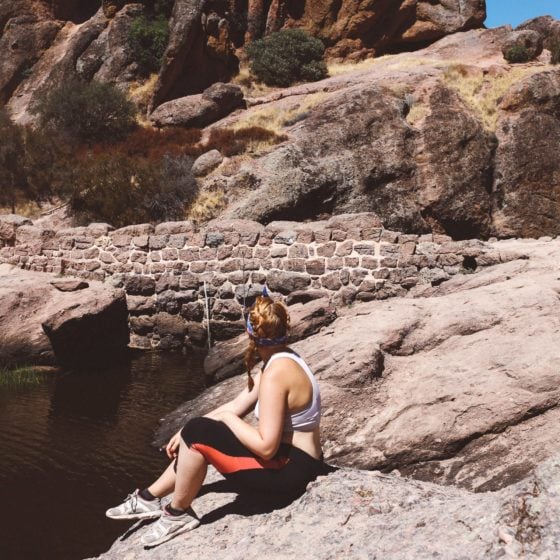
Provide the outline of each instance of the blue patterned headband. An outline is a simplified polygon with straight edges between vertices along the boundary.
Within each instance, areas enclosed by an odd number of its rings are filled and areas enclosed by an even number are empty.
[[[247,314],[246,325],[246,329],[249,335],[254,339],[257,346],[277,346],[286,344],[288,339],[287,334],[281,337],[271,338],[263,338],[256,336],[253,325],[251,323],[250,318],[250,314]],[[262,296],[270,298],[265,284],[262,291]]]

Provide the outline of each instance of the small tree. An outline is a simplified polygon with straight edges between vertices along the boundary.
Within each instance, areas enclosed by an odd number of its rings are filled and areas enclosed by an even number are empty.
[[[68,139],[86,143],[91,143],[106,140],[118,140],[127,135],[136,125],[135,118],[136,110],[134,104],[127,99],[124,93],[111,85],[94,81],[88,83],[75,79],[63,83],[55,89],[41,96],[33,110],[39,115],[40,123],[45,129],[60,134]]]
[[[248,46],[246,52],[250,62],[251,71],[257,79],[268,85],[286,87],[297,81],[315,81],[328,77],[328,71],[324,59],[325,46],[319,39],[312,37],[300,29],[286,29],[255,41]]]
[[[514,45],[504,51],[504,58],[510,63],[525,63],[531,61],[531,54],[528,48],[522,45]]]
[[[167,46],[169,35],[169,31],[168,22],[164,14],[160,14],[153,18],[149,18],[143,15],[135,19],[131,27],[128,37],[128,42],[133,54],[133,58],[137,63],[142,73],[147,74],[159,71],[165,50]]]
[[[23,173],[23,168],[24,152],[22,135],[20,127],[13,123],[8,115],[2,107],[0,110],[0,204],[9,205],[14,214],[18,191],[25,190],[26,182]]]

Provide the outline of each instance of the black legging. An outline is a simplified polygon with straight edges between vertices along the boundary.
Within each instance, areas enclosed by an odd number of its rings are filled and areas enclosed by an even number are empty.
[[[264,460],[247,449],[223,422],[203,417],[190,419],[181,432],[181,435],[188,447],[199,451],[205,458],[208,463],[212,465],[241,492],[253,492],[280,495],[284,496],[289,495],[297,496],[303,493],[308,483],[321,474],[326,474],[333,469],[320,460],[315,459],[303,451],[289,444],[282,443],[274,457],[269,460]]]

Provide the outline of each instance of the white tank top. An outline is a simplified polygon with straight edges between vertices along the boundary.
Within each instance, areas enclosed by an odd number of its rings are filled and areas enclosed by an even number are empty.
[[[318,383],[306,362],[297,354],[290,352],[281,352],[273,354],[267,363],[263,371],[263,373],[273,360],[280,358],[289,358],[298,363],[307,375],[312,385],[312,398],[309,406],[302,410],[291,414],[287,413],[284,425],[284,432],[301,431],[312,431],[319,426],[321,413],[321,400],[319,387]],[[259,419],[259,403],[258,399],[254,409],[255,418]]]

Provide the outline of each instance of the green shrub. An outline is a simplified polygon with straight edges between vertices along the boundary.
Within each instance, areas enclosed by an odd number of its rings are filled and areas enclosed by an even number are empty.
[[[286,87],[297,81],[315,81],[327,77],[328,73],[324,58],[325,47],[320,40],[310,36],[301,29],[289,29],[274,33],[262,39],[257,40],[247,46],[246,52],[250,62],[251,71],[257,79],[268,85]]]
[[[23,175],[23,170],[24,148],[21,128],[14,124],[3,108],[0,109],[0,204],[10,206],[14,213],[17,199],[18,193],[25,189],[25,178]]]
[[[158,72],[160,68],[164,53],[167,46],[169,35],[169,30],[168,21],[164,14],[160,14],[153,18],[150,18],[144,15],[136,18],[132,24],[128,37],[128,43],[133,55],[134,59],[137,63],[141,72],[147,75],[152,72]]]
[[[504,53],[504,58],[510,63],[523,63],[527,62],[531,60],[531,54],[528,48],[522,45],[514,45],[506,50]]]
[[[113,154],[89,155],[78,162],[72,180],[72,192],[70,198],[70,208],[82,222],[102,221],[110,223],[116,227],[121,227],[129,224],[183,219],[186,209],[197,195],[197,185],[191,171],[193,160],[190,156],[166,156],[159,160],[131,157],[117,153]]]
[[[113,86],[95,81],[89,83],[78,80],[69,80],[41,97],[33,110],[39,115],[40,124],[46,129],[61,135],[67,139],[86,143],[90,143],[107,140],[117,140],[123,138],[136,126],[135,118],[136,108],[123,93]]]

